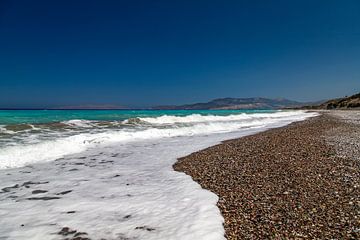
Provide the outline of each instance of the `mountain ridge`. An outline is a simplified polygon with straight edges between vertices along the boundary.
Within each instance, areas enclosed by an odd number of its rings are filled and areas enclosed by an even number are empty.
[[[151,109],[160,110],[181,110],[179,109],[188,110],[239,110],[244,109],[242,110],[253,109],[278,109],[296,107],[301,107],[307,104],[283,98],[277,98],[273,99],[260,97],[246,98],[234,98],[228,97],[226,98],[220,98],[214,99],[208,102],[202,102],[198,103],[181,105],[159,106],[154,107]]]

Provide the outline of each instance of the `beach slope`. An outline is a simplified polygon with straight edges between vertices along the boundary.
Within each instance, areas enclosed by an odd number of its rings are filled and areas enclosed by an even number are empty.
[[[320,116],[301,122],[291,124],[285,127],[271,130],[254,135],[228,141],[192,154],[179,160],[174,166],[175,170],[184,172],[189,175],[204,188],[213,192],[219,196],[218,206],[225,220],[226,239],[360,239],[360,208],[359,173],[360,156],[359,147],[360,131],[359,112],[353,111],[325,112]]]

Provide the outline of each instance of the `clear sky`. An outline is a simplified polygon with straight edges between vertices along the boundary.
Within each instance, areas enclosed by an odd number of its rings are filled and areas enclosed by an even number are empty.
[[[312,0],[256,1],[167,0],[163,1],[150,0],[146,1],[66,0],[0,0],[0,107],[45,107],[90,104],[117,104],[138,107],[154,105],[192,103],[220,97],[282,97],[302,101],[311,101],[347,95],[360,91],[360,0],[316,1]]]

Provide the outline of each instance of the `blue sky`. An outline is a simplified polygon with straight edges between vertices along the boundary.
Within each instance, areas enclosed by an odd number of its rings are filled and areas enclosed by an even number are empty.
[[[71,1],[1,0],[0,8],[0,107],[46,107],[91,104],[115,104],[139,107],[154,105],[191,103],[222,97],[282,97],[302,101],[311,101],[347,95],[360,91],[360,1],[166,1]]]

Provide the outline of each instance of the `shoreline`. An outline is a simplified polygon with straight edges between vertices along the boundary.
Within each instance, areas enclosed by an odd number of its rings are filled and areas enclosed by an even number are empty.
[[[175,170],[183,172],[190,176],[204,188],[214,193],[219,197],[218,206],[225,221],[224,227],[226,239],[262,239],[266,238],[279,239],[300,239],[331,238],[354,239],[360,237],[359,208],[360,204],[359,179],[359,156],[351,157],[348,151],[340,156],[338,145],[349,136],[350,132],[354,132],[359,126],[339,118],[350,113],[344,111],[331,113],[321,110],[321,116],[293,123],[284,127],[272,129],[252,135],[225,141],[219,144],[191,154],[178,160],[173,166]],[[358,142],[358,134],[354,139]]]
[[[101,143],[82,152],[66,155],[53,161],[38,161],[23,167],[3,169],[0,178],[0,238],[33,239],[47,239],[53,237],[59,239],[78,239],[78,233],[89,239],[112,239],[114,235],[125,239],[179,239],[183,240],[202,239],[225,239],[224,235],[223,218],[217,205],[218,196],[202,188],[187,175],[174,171],[172,167],[178,158],[217,144],[226,139],[235,138],[272,128],[283,126],[295,121],[299,121],[313,115],[302,112],[290,112],[255,115],[250,115],[248,121],[243,121],[243,115],[239,115],[234,122],[234,116],[226,117],[217,117],[210,126],[210,130],[215,126],[227,130],[231,127],[238,130],[240,126],[248,126],[240,131],[211,134],[198,134],[188,136],[155,138],[123,143],[115,142],[111,144]],[[184,122],[190,121],[195,123],[200,121],[193,116],[179,118]],[[200,123],[193,126],[203,130],[204,126]],[[207,117],[201,117],[200,122],[206,120],[213,121]],[[174,127],[175,133],[182,129]],[[180,120],[176,118],[170,121]]]

